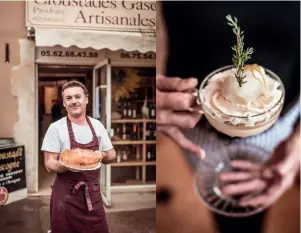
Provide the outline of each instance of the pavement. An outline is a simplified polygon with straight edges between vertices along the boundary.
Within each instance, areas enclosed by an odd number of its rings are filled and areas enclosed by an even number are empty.
[[[0,208],[0,232],[7,233],[46,233],[49,229],[49,205],[50,197],[30,197],[24,200],[16,202]],[[147,209],[139,209],[127,211],[106,211],[110,233],[155,233],[156,215],[156,208],[149,208]]]

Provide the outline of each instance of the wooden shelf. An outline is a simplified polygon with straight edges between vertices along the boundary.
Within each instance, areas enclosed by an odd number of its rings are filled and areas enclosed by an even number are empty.
[[[148,144],[148,145],[152,144],[156,144],[156,141],[152,140],[154,141],[132,141],[128,140],[114,141],[112,139],[112,144],[115,145],[137,145]]]
[[[111,123],[144,123],[142,122],[151,123],[155,123],[156,121],[156,119],[119,119],[117,120],[112,120]]]
[[[145,141],[145,144],[151,145],[152,144],[156,144],[156,141]]]
[[[128,162],[112,163],[111,166],[114,167],[119,167],[134,166],[154,166],[156,165],[156,161],[146,162],[142,162],[136,161],[138,162]]]

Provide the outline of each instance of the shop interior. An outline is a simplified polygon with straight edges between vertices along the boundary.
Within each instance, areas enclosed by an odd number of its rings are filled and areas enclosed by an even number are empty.
[[[111,67],[111,74],[111,139],[117,153],[117,160],[112,164],[111,171],[111,183],[112,189],[119,186],[155,184],[156,176],[156,152],[155,143],[156,139],[155,110],[155,68],[145,68]],[[39,152],[45,134],[50,124],[60,118],[66,115],[62,102],[61,95],[61,88],[64,83],[71,80],[77,80],[85,84],[88,90],[90,99],[87,109],[87,115],[92,116],[92,110],[93,66],[88,66],[38,65],[38,100],[39,122]],[[39,153],[39,193],[46,195],[50,194],[55,175],[47,172],[44,166],[44,158],[42,152]],[[100,108],[103,101],[99,100]],[[100,93],[99,98],[103,97]]]
[[[155,122],[156,116],[155,109],[155,68],[136,68],[112,67],[112,113],[111,118],[112,140],[117,153],[117,161],[112,164],[111,184],[113,189],[117,186],[129,186],[155,184],[156,176],[156,126]]]

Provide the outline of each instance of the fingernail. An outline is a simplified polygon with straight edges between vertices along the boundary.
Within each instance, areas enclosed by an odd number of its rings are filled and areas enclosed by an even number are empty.
[[[206,156],[206,154],[204,150],[202,149],[200,149],[200,151],[199,155],[201,159],[204,159]]]
[[[198,79],[194,77],[191,77],[186,80],[193,80],[198,81]]]

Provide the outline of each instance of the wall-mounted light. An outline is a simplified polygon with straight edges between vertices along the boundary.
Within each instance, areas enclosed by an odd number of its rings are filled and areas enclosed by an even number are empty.
[[[10,55],[9,44],[7,43],[5,43],[5,63],[10,63]]]
[[[29,40],[33,41],[35,37],[35,28],[31,27],[30,27],[25,28],[27,29],[27,36],[28,40]]]

